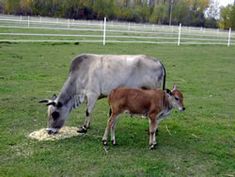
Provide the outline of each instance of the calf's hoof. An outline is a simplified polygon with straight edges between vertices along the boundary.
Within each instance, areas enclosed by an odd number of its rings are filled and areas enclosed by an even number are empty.
[[[83,134],[87,133],[87,129],[84,125],[83,127],[81,127],[76,131],[79,133],[85,133]]]

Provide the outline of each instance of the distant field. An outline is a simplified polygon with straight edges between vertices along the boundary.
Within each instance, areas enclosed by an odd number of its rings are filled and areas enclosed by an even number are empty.
[[[38,43],[0,43],[0,165],[0,176],[19,177],[31,176],[35,177],[58,176],[165,176],[196,176],[200,177],[219,176],[235,177],[235,111],[234,107],[235,93],[235,47],[217,46],[207,46],[191,45],[178,47],[174,45],[112,44],[105,45],[95,44]],[[116,136],[118,145],[110,148],[107,155],[103,149],[101,139],[106,125],[108,110],[107,100],[103,99],[97,102],[93,117],[92,127],[86,135],[53,142],[39,142],[27,138],[28,133],[47,126],[46,107],[38,103],[39,99],[48,98],[54,93],[58,94],[67,76],[70,63],[73,57],[82,53],[113,54],[144,54],[157,57],[164,63],[167,70],[167,86],[171,89],[173,82],[177,84],[184,94],[185,100],[186,112],[182,113],[173,111],[169,118],[161,123],[158,138],[159,145],[156,150],[150,151],[148,147],[148,121],[139,117],[131,118],[127,115],[123,115],[119,121],[117,127]],[[65,125],[74,126],[79,126],[84,122],[85,107],[73,111]]]

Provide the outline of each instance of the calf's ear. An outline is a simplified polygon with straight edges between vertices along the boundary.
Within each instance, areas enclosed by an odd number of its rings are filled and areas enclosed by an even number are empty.
[[[172,91],[176,90],[177,88],[176,84],[174,84],[173,87]]]
[[[168,89],[166,89],[166,93],[170,95],[172,95],[172,92]]]

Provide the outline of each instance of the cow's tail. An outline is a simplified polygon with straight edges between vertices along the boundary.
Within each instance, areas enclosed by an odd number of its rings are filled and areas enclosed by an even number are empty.
[[[162,66],[163,70],[163,78],[162,85],[162,89],[165,90],[166,89],[165,85],[166,87],[166,70],[163,64],[160,62]]]

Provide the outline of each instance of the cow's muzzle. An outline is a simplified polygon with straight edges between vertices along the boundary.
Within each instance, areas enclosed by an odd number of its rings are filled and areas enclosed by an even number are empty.
[[[182,112],[186,110],[186,108],[184,106],[180,111]]]
[[[47,130],[46,128],[47,132],[49,135],[58,133],[58,129],[54,128],[47,128]]]

